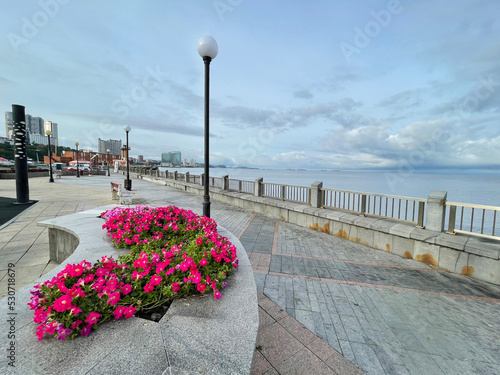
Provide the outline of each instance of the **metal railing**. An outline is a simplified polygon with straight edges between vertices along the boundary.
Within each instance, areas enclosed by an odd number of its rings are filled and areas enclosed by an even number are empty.
[[[229,179],[229,184],[228,189],[230,190],[237,191],[243,193],[245,193],[254,194],[255,188],[255,183],[254,181],[250,181],[234,179]]]
[[[449,207],[448,218],[448,233],[457,233],[470,234],[487,238],[498,239],[500,238],[500,224],[497,220],[500,211],[500,207],[495,206],[479,205],[463,203],[450,202],[446,202],[446,206]]]
[[[222,189],[223,185],[223,178],[219,177],[209,177],[210,181],[209,180],[210,184],[209,186],[216,187]]]
[[[263,182],[262,185],[262,196],[267,197],[280,199],[284,201],[289,201],[303,203],[310,205],[311,203],[311,188],[309,187],[271,183],[267,183]]]
[[[332,208],[367,215],[388,218],[396,220],[415,224],[420,227],[424,226],[425,205],[426,199],[404,197],[388,195],[364,193],[358,192],[329,189],[321,188],[322,198],[322,207],[327,208]]]

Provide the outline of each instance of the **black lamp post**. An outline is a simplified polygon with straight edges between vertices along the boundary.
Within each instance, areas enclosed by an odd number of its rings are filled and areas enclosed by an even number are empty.
[[[127,173],[127,177],[125,181],[125,189],[130,191],[131,189],[131,182],[129,172],[129,140],[128,135],[131,129],[132,128],[129,125],[123,126],[126,133],[126,159]]]
[[[48,148],[49,166],[49,172],[50,176],[49,178],[49,182],[54,182],[53,175],[51,159],[51,147],[50,140],[52,133],[52,131],[48,129],[45,132],[48,138]]]
[[[210,207],[209,182],[209,88],[210,62],[217,56],[218,50],[218,45],[214,38],[210,36],[204,36],[199,40],[197,49],[205,64],[205,92],[204,115],[204,186],[203,209],[203,215],[210,218]]]
[[[79,154],[78,150],[79,142],[75,142],[76,150],[76,159],[77,163],[76,165],[77,169],[77,173],[76,177],[80,178],[79,167]]]
[[[110,162],[109,155],[110,150],[108,148],[107,151],[107,176],[110,176],[110,170],[109,166]]]

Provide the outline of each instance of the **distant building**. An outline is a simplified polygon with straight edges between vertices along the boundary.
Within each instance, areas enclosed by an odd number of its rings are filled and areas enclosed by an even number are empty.
[[[111,140],[113,139],[105,140],[101,140],[99,137],[98,142],[98,153],[102,153],[103,154],[107,153],[108,148],[110,150],[110,154],[116,155],[120,155],[121,153],[122,145],[122,141],[120,140]]]
[[[162,153],[161,158],[161,165],[164,166],[173,166],[173,167],[177,166],[181,166],[181,152],[179,151],[174,151],[172,152]]]
[[[25,114],[26,138],[27,143],[35,143],[43,145],[48,145],[48,140],[45,134],[45,129],[51,129],[52,133],[52,139],[51,144],[57,147],[58,145],[58,124],[53,122],[47,121],[51,125],[46,125],[44,119],[40,117],[34,116],[29,115],[31,114]],[[13,125],[12,112],[5,112],[6,138],[13,139]]]
[[[144,158],[143,155],[138,155],[138,162],[144,162]]]
[[[5,112],[5,117],[6,133],[6,137],[10,139],[13,139],[13,123],[12,112]]]

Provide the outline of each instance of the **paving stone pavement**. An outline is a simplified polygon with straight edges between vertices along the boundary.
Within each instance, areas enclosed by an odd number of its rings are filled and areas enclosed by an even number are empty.
[[[330,373],[335,374],[356,373],[356,368],[340,359],[344,357],[369,374],[500,374],[500,287],[444,271],[413,260],[404,259],[388,253],[221,203],[212,201],[212,218],[239,237],[250,258],[260,296],[261,326],[252,374]],[[67,189],[68,197],[61,196],[60,202],[43,206],[43,196],[50,193],[50,184],[35,181],[34,199],[41,199],[28,213],[42,203],[43,219],[33,213],[36,221],[109,203],[109,181],[121,182],[122,176],[115,174],[107,178],[96,176],[77,179],[64,178],[56,182],[58,188]],[[133,190],[137,193],[134,202],[155,205],[175,204],[202,214],[202,197],[156,184],[133,179]],[[33,247],[37,241],[47,249],[47,235],[30,220],[17,220],[0,231],[0,257],[4,256],[4,249],[21,230],[28,230],[18,240],[26,240],[27,244],[16,248]],[[336,351],[330,352],[313,340],[317,337]],[[4,187],[5,183],[0,181],[1,195],[13,197]],[[39,261],[40,274],[50,265]],[[2,266],[1,277],[6,276],[3,266],[6,258],[0,258]],[[24,250],[19,261],[31,252]],[[299,330],[305,336],[290,334]],[[71,197],[75,192],[83,201]],[[343,357],[335,356],[334,352],[342,353]],[[305,334],[310,330],[314,337]]]

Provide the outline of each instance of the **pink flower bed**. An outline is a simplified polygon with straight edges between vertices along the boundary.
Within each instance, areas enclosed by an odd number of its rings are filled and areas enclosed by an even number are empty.
[[[114,319],[129,318],[140,312],[145,312],[164,305],[173,299],[198,293],[212,293],[215,299],[221,298],[220,290],[226,286],[225,280],[238,265],[235,247],[227,239],[217,233],[217,225],[213,220],[173,206],[156,208],[141,206],[133,208],[117,208],[105,212],[100,216],[107,220],[103,226],[112,237],[115,247],[130,247],[130,253],[120,256],[118,260],[105,256],[93,265],[85,260],[77,264],[69,264],[52,279],[34,287],[29,305],[34,312],[34,322],[39,324],[36,333],[39,341],[46,335],[52,335],[62,340],[80,335],[87,336],[102,323]]]

